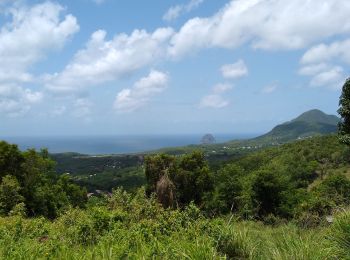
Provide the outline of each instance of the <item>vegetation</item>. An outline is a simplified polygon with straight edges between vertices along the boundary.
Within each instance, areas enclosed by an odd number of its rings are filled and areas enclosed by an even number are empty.
[[[96,190],[109,191],[116,187],[122,187],[130,191],[138,188],[146,183],[145,177],[142,166],[143,160],[143,155],[111,155],[91,156],[74,153],[62,153],[60,154],[51,154],[50,156],[56,163],[55,171],[59,174],[66,174],[68,173],[74,182],[82,186],[86,187],[89,192],[95,192]]]
[[[341,117],[341,122],[339,123],[339,127],[340,141],[348,145],[350,145],[350,78],[348,78],[344,84],[342,90],[342,92],[339,103],[340,107],[338,111]]]
[[[260,222],[240,221],[234,218],[230,219],[224,216],[210,219],[205,217],[196,206],[190,204],[182,210],[165,209],[157,203],[155,197],[148,198],[142,189],[133,195],[119,189],[114,191],[113,195],[109,198],[89,202],[86,209],[70,209],[53,221],[42,218],[25,219],[19,216],[0,218],[0,258],[5,259],[119,259],[123,258],[140,259],[221,259],[227,258],[234,259],[337,259],[349,257],[349,235],[350,215],[346,213],[338,213],[335,218],[335,223],[329,226],[312,229],[303,229],[291,223],[274,226],[264,225]]]
[[[174,202],[181,207],[190,203],[191,201],[197,204],[200,204],[205,193],[211,190],[212,186],[212,181],[208,165],[204,158],[204,154],[200,152],[193,152],[193,153],[177,158],[174,156],[164,154],[146,157],[145,162],[145,171],[147,182],[147,190],[149,194],[156,192],[163,202],[163,205],[174,206]],[[160,192],[164,190],[163,186],[167,186],[167,192],[162,192],[162,196],[159,196]],[[172,201],[164,200],[164,196],[169,198]]]
[[[172,196],[173,203],[164,203],[168,206],[176,204],[184,208],[191,200],[209,216],[218,216],[232,213],[240,219],[257,220],[267,223],[282,221],[293,221],[301,226],[318,226],[327,220],[324,218],[340,208],[345,208],[349,206],[350,187],[349,172],[349,150],[346,146],[339,143],[336,135],[317,137],[259,151],[225,163],[215,171],[210,171],[202,152],[196,152],[182,156],[174,156],[163,154],[145,158],[145,169],[149,193],[156,192],[158,183],[164,182],[163,178],[165,174],[173,189],[167,190],[176,196]]]
[[[77,207],[84,207],[86,200],[86,190],[81,188],[73,183],[66,175],[59,176],[53,171],[54,167],[54,162],[48,157],[48,153],[45,149],[38,153],[34,150],[30,150],[23,152],[19,151],[18,147],[4,142],[0,142],[0,214],[5,216],[18,214],[32,217],[37,216],[44,216],[52,219],[58,216],[59,212],[70,206]]]
[[[295,140],[337,132],[338,128],[337,126],[339,121],[339,118],[333,115],[328,115],[319,110],[316,109],[305,112],[296,118],[290,121],[276,126],[271,131],[264,135],[258,137],[254,140],[265,143],[274,142],[280,143],[284,143]]]

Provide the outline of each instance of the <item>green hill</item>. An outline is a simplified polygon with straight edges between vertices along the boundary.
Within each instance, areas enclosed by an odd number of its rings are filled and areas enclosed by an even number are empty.
[[[291,121],[294,122],[299,122],[297,121],[312,123],[320,123],[332,125],[337,125],[339,121],[339,119],[337,116],[333,115],[328,115],[321,111],[317,109],[315,109],[305,112],[293,120]]]
[[[290,121],[276,126],[268,133],[258,137],[252,140],[257,140],[265,142],[271,142],[275,141],[281,143],[291,141],[297,139],[301,139],[313,136],[334,133],[337,131],[337,125],[339,121],[339,118],[333,115],[328,115],[321,111],[316,109],[305,112],[296,118]]]

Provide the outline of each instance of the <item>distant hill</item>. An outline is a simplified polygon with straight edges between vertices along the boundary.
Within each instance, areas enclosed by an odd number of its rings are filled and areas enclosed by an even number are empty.
[[[201,140],[201,144],[213,144],[217,141],[216,140],[212,134],[207,134],[203,136]]]
[[[268,133],[258,137],[252,140],[268,142],[271,141],[282,142],[286,142],[297,139],[301,139],[313,136],[320,135],[335,133],[337,130],[337,125],[340,119],[334,115],[328,115],[321,111],[316,109],[305,112],[296,118],[290,121],[276,126]]]
[[[317,109],[315,109],[305,112],[293,120],[291,121],[293,122],[302,121],[300,122],[317,123],[321,123],[333,125],[337,125],[340,119],[337,116],[333,115],[328,115],[321,111]]]

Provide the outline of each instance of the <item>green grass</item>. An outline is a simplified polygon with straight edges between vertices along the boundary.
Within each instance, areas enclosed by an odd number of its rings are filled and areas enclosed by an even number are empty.
[[[144,196],[142,191],[133,196],[118,189],[112,197],[100,205],[91,205],[85,210],[71,209],[52,222],[43,218],[26,219],[17,216],[0,218],[0,259],[7,259],[277,259],[350,259],[350,213],[346,212],[339,215],[333,225],[314,229],[302,229],[290,223],[276,226],[268,226],[258,222],[234,220],[230,221],[225,217],[211,219],[204,217],[195,205],[191,205],[184,210],[164,210],[156,202],[154,198],[148,199]]]

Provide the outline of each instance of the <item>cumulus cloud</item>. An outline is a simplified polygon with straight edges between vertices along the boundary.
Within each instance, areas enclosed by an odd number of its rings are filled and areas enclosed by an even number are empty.
[[[338,66],[334,66],[334,67],[328,69],[320,72],[314,75],[313,76],[311,80],[310,85],[316,87],[325,86],[329,88],[336,89],[340,89],[345,78],[344,71],[342,67]]]
[[[333,89],[338,90],[341,88],[346,77],[343,67],[338,63],[343,62],[350,64],[350,56],[349,52],[350,44],[350,38],[342,41],[336,41],[329,44],[319,44],[312,47],[308,50],[305,53],[302,57],[300,62],[302,67],[299,70],[299,74],[307,76],[311,76],[310,85],[319,87],[324,86]]]
[[[215,109],[222,108],[227,106],[231,103],[223,97],[223,94],[232,89],[232,85],[228,84],[216,84],[212,89],[211,93],[208,95],[203,97],[200,102],[199,107],[202,108],[217,108]]]
[[[78,92],[88,87],[100,84],[118,79],[135,71],[145,66],[150,64],[159,58],[164,56],[166,43],[173,33],[172,28],[160,28],[151,33],[141,30],[134,30],[131,35],[123,34],[118,34],[111,40],[106,40],[106,32],[102,30],[97,31],[93,33],[85,48],[77,52],[72,60],[61,73],[49,76],[47,79],[46,87],[50,90],[55,92],[68,93]]]
[[[71,36],[79,30],[79,26],[75,17],[70,14],[63,16],[64,9],[61,5],[51,2],[46,2],[30,6],[25,5],[19,1],[11,6],[5,5],[3,11],[7,15],[3,17],[5,22],[0,29],[0,113],[12,117],[19,116],[29,111],[32,106],[42,101],[44,94],[40,91],[34,91],[29,88],[22,86],[29,82],[33,82],[36,78],[29,71],[32,66],[44,58],[48,52],[62,48],[65,43],[69,40]],[[9,4],[10,0],[5,2]]]
[[[27,112],[28,112],[32,105],[40,102],[43,98],[43,94],[40,92],[36,92],[29,89],[25,89],[17,85],[11,84],[0,84],[0,113],[10,117],[14,117],[22,115]]]
[[[310,86],[315,87],[325,87],[336,90],[340,89],[344,80],[346,76],[345,77],[344,69],[340,66],[327,64],[325,63],[321,63],[319,64],[313,64],[304,66],[299,69],[299,74],[302,75],[311,77]]]
[[[75,17],[69,14],[62,18],[63,7],[58,4],[50,2],[46,2],[29,7],[22,5],[17,5],[10,8],[6,11],[10,14],[11,20],[4,24],[0,30],[0,81],[14,81],[27,82],[32,80],[32,76],[27,71],[29,67],[43,58],[47,52],[62,48],[70,37],[79,30],[79,26]]]
[[[134,84],[133,88],[128,88],[124,89],[118,93],[115,100],[114,107],[118,112],[131,112],[136,110],[146,105],[154,95],[158,94],[164,91],[168,83],[169,79],[168,74],[156,70],[152,70],[148,76],[142,78]]]
[[[203,3],[204,0],[191,0],[186,4],[179,5],[173,6],[171,6],[163,16],[163,20],[168,21],[168,22],[174,20],[180,16],[182,14],[187,13],[198,7],[199,5]]]
[[[221,68],[221,72],[223,77],[227,79],[233,79],[242,77],[248,75],[248,69],[244,61],[242,60],[238,60],[236,63],[223,65]]]
[[[350,64],[350,55],[349,51],[350,47],[350,39],[346,39],[348,40],[340,41],[336,41],[328,45],[324,44],[321,44],[314,46],[307,51],[303,56],[301,60],[302,65],[303,64],[316,63],[324,62],[328,62],[334,59],[338,59]]]
[[[172,28],[160,28],[151,33],[144,30],[135,30],[130,34],[121,33],[116,35],[111,39],[107,39],[107,33],[101,29],[93,33],[83,49],[79,50],[61,72],[46,76],[45,85],[47,89],[56,93],[70,94],[79,93],[92,86],[96,86],[119,79],[144,67],[150,65],[159,59],[175,58],[197,49],[214,47],[233,48],[246,44],[254,48],[267,49],[297,49],[306,47],[322,39],[337,35],[345,34],[350,32],[350,22],[347,18],[350,10],[350,2],[333,0],[311,0],[307,1],[299,0],[290,1],[280,0],[237,0],[231,1],[215,14],[209,17],[189,19],[176,34]],[[233,64],[226,64],[221,69],[222,74],[227,80],[247,75],[248,71],[243,59]],[[171,15],[167,19],[171,20],[183,12],[188,12],[203,2],[193,0],[186,4],[173,7]],[[31,80],[30,74],[22,74],[23,80]],[[119,94],[129,98],[129,89],[126,90]]]
[[[350,1],[328,0],[295,0],[291,1],[279,0],[236,0],[229,3],[217,13],[210,17],[200,18],[198,17],[191,19],[183,25],[179,32],[172,37],[169,54],[175,58],[197,49],[214,47],[233,48],[240,46],[243,44],[248,44],[254,48],[265,49],[297,49],[304,48],[318,41],[337,35],[343,35],[350,32],[350,20],[347,18],[350,11]]]
[[[304,66],[299,69],[299,74],[302,75],[308,76],[312,76],[323,71],[327,70],[329,67],[330,66],[325,63],[321,63],[319,64],[315,64]]]

